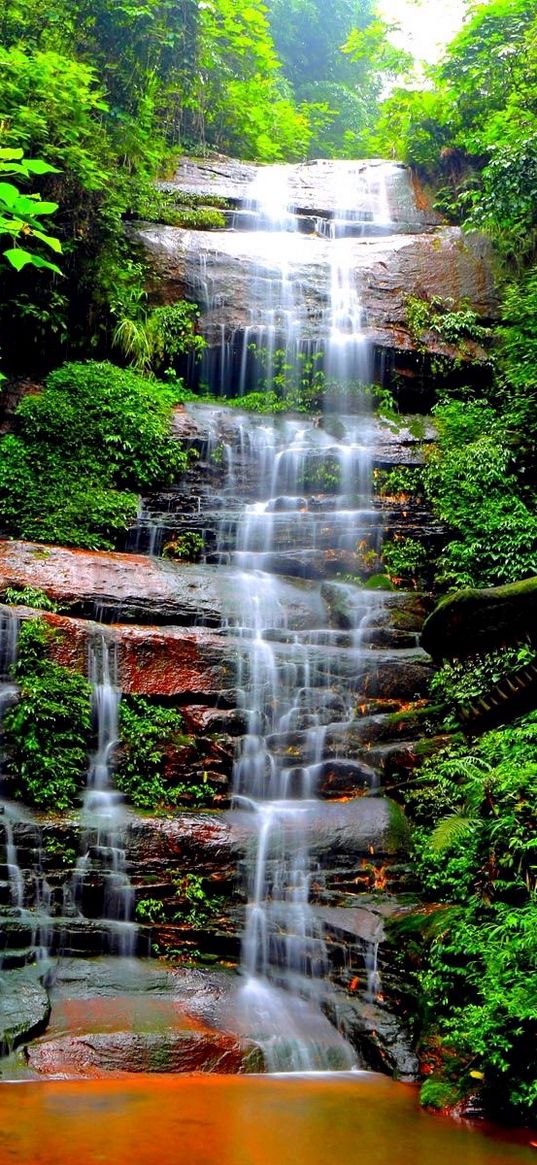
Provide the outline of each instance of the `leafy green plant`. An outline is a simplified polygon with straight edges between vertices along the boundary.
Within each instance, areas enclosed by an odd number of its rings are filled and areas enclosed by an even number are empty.
[[[59,611],[59,605],[47,596],[43,590],[29,586],[22,586],[18,587],[9,587],[4,591],[3,600],[7,605],[25,606],[30,608],[44,610],[53,613]]]
[[[373,486],[377,494],[382,498],[420,498],[423,493],[423,474],[420,468],[398,466],[390,470],[373,469]]]
[[[183,901],[183,907],[174,916],[174,921],[183,922],[195,928],[201,927],[209,921],[221,909],[224,899],[220,896],[210,895],[207,891],[203,877],[195,874],[188,874],[174,881],[179,899]]]
[[[462,402],[453,400],[437,406],[435,412],[439,433],[438,446],[429,454],[424,476],[427,495],[439,517],[451,527],[452,538],[439,558],[439,583],[455,587],[495,585],[531,576],[537,568],[537,519],[521,496],[514,470],[512,454],[502,420],[487,401]]]
[[[427,551],[421,542],[409,537],[397,537],[390,541],[383,544],[382,556],[389,578],[395,583],[411,583],[416,586],[422,579],[427,566]]]
[[[527,643],[519,646],[460,660],[446,661],[435,673],[431,681],[431,692],[442,701],[446,702],[453,710],[457,710],[463,705],[477,701],[488,693],[507,676],[534,661],[537,654]]]
[[[537,713],[532,713],[512,726],[489,732],[472,745],[461,741],[426,760],[416,781],[405,790],[406,811],[413,821],[413,863],[426,904],[422,917],[421,940],[414,934],[411,957],[421,1023],[422,1055],[431,1056],[435,1072],[424,1088],[423,1103],[434,1105],[448,1087],[458,1100],[477,1092],[487,1109],[522,1118],[529,1116],[536,1098],[536,1061],[534,1031],[537,1014],[537,994],[533,988],[532,967],[537,930],[535,843],[535,808],[537,789]]]
[[[206,346],[204,339],[197,334],[196,327],[199,311],[195,305],[182,300],[168,306],[156,308],[148,312],[141,296],[122,313],[113,334],[113,344],[121,350],[132,366],[137,372],[161,371],[186,355],[192,355],[196,358],[200,357]]]
[[[138,491],[176,480],[187,466],[187,455],[170,434],[171,411],[175,400],[174,389],[108,363],[67,364],[50,375],[41,394],[24,398],[17,410],[17,432],[0,440],[0,522],[6,535],[40,541],[79,546],[112,548],[115,539],[136,517]]]
[[[42,217],[47,218],[58,209],[57,203],[44,201],[39,194],[25,194],[14,183],[3,180],[8,176],[26,179],[39,175],[58,173],[56,168],[41,160],[25,158],[23,149],[0,148],[0,235],[10,235],[13,245],[2,253],[4,257],[18,272],[28,265],[38,268],[45,268],[61,276],[60,268],[34,250],[28,250],[28,243],[37,241],[56,253],[61,253],[62,247],[59,239],[47,233],[43,228]]]
[[[163,902],[157,899],[151,898],[142,898],[136,904],[136,916],[141,922],[151,924],[161,922],[165,920],[165,907]]]
[[[90,686],[85,678],[48,659],[48,648],[54,633],[42,620],[32,619],[24,623],[20,630],[18,658],[13,675],[19,686],[18,702],[6,712],[3,723],[4,743],[9,771],[13,775],[15,794],[36,807],[56,810],[67,809],[75,803],[86,777],[91,740]]]
[[[118,751],[115,778],[116,785],[136,808],[152,811],[170,802],[171,794],[166,785],[164,773],[167,750],[174,744],[183,743],[186,738],[181,733],[181,716],[177,711],[151,703],[146,698],[139,696],[124,696],[120,706],[120,747]]]
[[[163,557],[173,559],[190,562],[198,562],[204,550],[204,540],[202,535],[194,531],[185,531],[163,546]]]
[[[59,863],[62,868],[67,869],[72,869],[75,867],[77,856],[75,849],[67,845],[60,839],[51,836],[46,839],[44,845],[44,856],[47,861],[53,863]]]

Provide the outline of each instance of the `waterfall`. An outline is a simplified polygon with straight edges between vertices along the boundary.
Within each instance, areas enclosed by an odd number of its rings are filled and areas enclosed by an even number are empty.
[[[315,842],[330,807],[316,798],[327,729],[335,718],[344,723],[353,717],[352,671],[347,684],[341,681],[338,644],[322,629],[322,602],[317,609],[318,622],[307,628],[293,625],[288,588],[301,586],[288,576],[314,573],[315,556],[328,550],[338,556],[352,556],[360,539],[367,538],[378,522],[370,497],[371,424],[367,417],[345,415],[345,396],[338,394],[343,413],[315,419],[243,417],[236,422],[236,454],[243,464],[245,446],[255,474],[254,497],[234,524],[227,514],[220,528],[219,551],[235,570],[241,617],[231,629],[242,645],[239,680],[249,728],[236,757],[233,782],[235,812],[251,832],[246,868],[247,912],[242,947],[243,985],[238,995],[242,1028],[262,1044],[269,1071],[350,1068],[355,1064],[355,1055],[323,1013],[331,1001],[324,927],[313,900],[322,894],[322,875]],[[283,344],[286,362],[296,365],[304,345],[302,328],[308,314],[299,279],[291,277],[289,258],[298,239],[280,167],[259,171],[252,193],[268,262],[254,275],[252,321],[244,336],[240,392],[246,388],[246,352],[253,336],[266,347],[266,386],[272,388],[275,344]],[[333,219],[323,227],[331,252],[321,343],[326,374],[346,382],[365,380],[368,363],[360,303],[345,243],[346,224],[369,221],[385,222],[386,212],[379,175],[373,203],[367,172],[356,187],[356,172],[348,167]],[[354,662],[357,670],[369,615],[382,602],[375,595],[363,595],[351,633]],[[367,996],[373,1000],[378,989],[377,944],[367,954]]]
[[[126,818],[121,796],[113,785],[114,751],[119,741],[119,712],[121,692],[117,679],[117,664],[114,643],[102,634],[89,644],[89,677],[92,687],[92,703],[97,736],[97,749],[90,761],[82,814],[86,829],[82,855],[78,861],[71,889],[72,895],[82,914],[87,890],[90,886],[92,871],[97,870],[104,881],[101,920],[106,924],[111,953],[129,956],[135,953],[137,941],[137,928],[132,920],[134,909],[134,891],[127,873],[124,837]]]

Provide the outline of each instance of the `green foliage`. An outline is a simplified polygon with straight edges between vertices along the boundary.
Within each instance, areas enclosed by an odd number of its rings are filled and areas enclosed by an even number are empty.
[[[107,363],[67,364],[50,375],[41,394],[25,397],[17,409],[17,434],[4,437],[0,443],[0,518],[5,534],[33,540],[91,547],[111,547],[117,535],[133,521],[137,510],[137,491],[176,480],[186,466],[187,456],[170,436],[170,418],[176,392],[163,384]]]
[[[25,180],[37,174],[57,173],[54,167],[38,159],[25,159],[23,149],[0,148],[0,235],[10,235],[13,245],[3,252],[4,257],[17,272],[29,265],[50,270],[61,275],[60,268],[37,252],[28,250],[26,244],[35,240],[57,253],[63,249],[58,239],[43,230],[42,218],[53,214],[58,208],[56,203],[43,201],[39,194],[25,194],[12,182],[6,182],[5,177],[15,175]],[[21,246],[22,239],[26,246]]]
[[[200,230],[222,229],[226,224],[226,220],[220,208],[227,205],[225,199],[207,197],[205,200],[195,196],[188,196],[181,192],[166,192],[155,189],[144,194],[135,209],[138,217],[147,221],[178,227]]]
[[[445,1082],[429,1078],[424,1081],[420,1091],[420,1101],[423,1106],[437,1110],[445,1109],[453,1106],[459,1098],[457,1091],[453,1086]]]
[[[513,263],[532,255],[535,246],[537,193],[536,50],[537,5],[534,0],[492,0],[473,6],[468,20],[449,46],[443,62],[428,71],[428,88],[420,91],[395,89],[385,101],[370,147],[387,156],[395,152],[401,159],[419,165],[442,186],[440,202],[452,217],[490,232],[502,254]]]
[[[43,610],[51,612],[57,612],[59,608],[58,604],[49,598],[41,589],[30,586],[18,586],[16,587],[9,587],[4,591],[3,600],[7,605],[25,606],[30,608]]]
[[[204,540],[202,535],[194,531],[184,531],[173,540],[165,544],[163,551],[163,556],[167,558],[190,562],[195,562],[200,560],[204,547]]]
[[[196,928],[203,927],[221,908],[224,901],[222,897],[208,894],[203,877],[195,874],[188,874],[176,880],[175,885],[178,897],[182,902],[181,909],[174,915],[174,920]]]
[[[43,847],[45,860],[49,863],[54,864],[58,864],[65,869],[73,869],[76,863],[77,855],[75,849],[65,844],[65,842],[53,836],[49,836],[45,841]]]
[[[461,660],[446,662],[435,673],[431,681],[431,690],[435,697],[449,705],[451,709],[456,711],[463,705],[474,702],[485,696],[508,675],[533,662],[537,654],[530,646],[524,644],[514,648],[507,648],[494,652]]]
[[[396,536],[394,540],[385,542],[383,546],[382,556],[388,575],[393,583],[402,584],[410,582],[416,587],[422,579],[427,566],[427,553],[423,544],[413,538]]]
[[[433,296],[429,301],[409,295],[406,300],[406,314],[409,331],[417,343],[423,342],[425,334],[429,332],[437,335],[445,342],[459,347],[463,353],[468,350],[465,346],[467,341],[482,342],[489,338],[490,330],[481,324],[479,314],[464,300],[458,305],[451,299],[444,299],[439,296]]]
[[[183,742],[185,738],[181,734],[181,716],[177,711],[153,704],[141,696],[125,696],[120,704],[120,734],[121,746],[117,760],[115,775],[116,785],[136,808],[151,811],[169,802],[170,798],[164,777],[167,750],[173,745]]]
[[[435,1062],[442,1061],[429,1087],[449,1084],[461,1096],[479,1090],[489,1110],[529,1118],[535,1099],[536,1062],[534,1032],[537,1015],[537,995],[533,973],[537,924],[535,844],[537,777],[537,713],[532,713],[511,727],[486,733],[477,744],[458,743],[425,762],[415,785],[406,789],[406,807],[414,821],[414,867],[425,897],[450,906],[430,915],[435,925],[424,926],[417,985],[422,1006],[422,1045],[433,1050]],[[422,1102],[435,1105],[426,1089]]]
[[[373,469],[373,485],[376,493],[382,498],[391,498],[408,497],[419,498],[423,493],[423,474],[421,468],[398,466],[390,470]]]
[[[308,151],[311,157],[359,157],[364,155],[364,142],[374,121],[383,87],[407,69],[409,57],[391,46],[388,36],[389,28],[376,16],[371,0],[332,0],[329,21],[322,0],[272,0],[269,10],[269,18],[276,47],[282,61],[284,74],[309,121],[311,134]]]
[[[19,635],[19,653],[14,675],[20,691],[18,702],[6,712],[3,724],[4,742],[9,772],[13,775],[16,795],[42,809],[62,810],[71,807],[85,781],[91,737],[90,685],[84,678],[48,658],[49,643],[54,633],[40,619],[24,622]]]
[[[122,305],[118,305],[121,317],[114,331],[113,344],[119,348],[137,372],[160,372],[173,370],[178,361],[188,355],[200,358],[206,346],[204,339],[197,334],[198,308],[182,299],[171,305],[156,308],[148,312],[139,300],[126,306],[124,315]],[[183,387],[179,381],[177,387]]]
[[[152,924],[165,921],[165,908],[163,902],[157,899],[151,898],[145,898],[139,900],[136,904],[136,916],[141,922]]]
[[[424,477],[427,494],[440,518],[451,527],[452,538],[439,559],[439,583],[455,587],[495,585],[531,576],[537,569],[537,519],[521,496],[504,422],[486,401],[450,401],[434,409],[439,431],[438,446],[429,457]]]

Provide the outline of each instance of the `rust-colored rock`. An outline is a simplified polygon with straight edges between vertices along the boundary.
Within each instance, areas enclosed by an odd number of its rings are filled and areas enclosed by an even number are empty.
[[[259,1072],[263,1066],[262,1056],[256,1045],[227,1034],[208,1030],[158,1033],[109,1032],[67,1037],[41,1042],[28,1049],[28,1066],[40,1075],[62,1078],[97,1078],[107,1074],[119,1075],[142,1072],[239,1074],[247,1072]]]
[[[2,541],[0,545],[0,594],[8,587],[34,587],[42,590],[63,608],[76,614],[105,616],[116,620],[165,623],[219,625],[222,613],[222,595],[226,582],[219,577],[217,584],[215,569],[174,563],[161,559],[151,559],[145,556],[112,552],[82,550],[17,541]]]

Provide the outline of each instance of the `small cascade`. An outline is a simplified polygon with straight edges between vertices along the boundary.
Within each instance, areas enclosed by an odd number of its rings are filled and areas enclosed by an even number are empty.
[[[319,184],[324,210],[311,210],[312,188],[308,181],[308,168],[277,164],[259,168],[228,231],[213,250],[201,243],[197,252],[197,275],[192,276],[192,292],[209,324],[210,347],[206,354],[201,378],[216,394],[241,396],[251,391],[275,391],[279,396],[314,383],[321,372],[330,381],[371,384],[373,355],[364,333],[364,315],[358,285],[356,248],[399,229],[389,213],[402,174],[401,167],[390,163],[316,162],[309,177]],[[237,276],[248,290],[240,312],[235,309],[224,274],[228,257],[248,271],[247,279],[238,267]]]
[[[27,932],[28,938],[23,949],[3,953],[0,947],[0,965],[14,965],[18,962],[41,961],[46,959],[50,945],[51,921],[51,890],[43,869],[42,839],[40,830],[33,822],[29,814],[11,800],[0,800],[0,837],[3,833],[4,864],[6,876],[3,887],[3,903],[7,917],[20,923],[21,933]],[[0,617],[0,733],[5,710],[17,700],[18,690],[13,675],[17,660],[20,623],[16,612],[4,609]],[[15,831],[22,822],[31,825],[33,861],[31,876],[26,876],[21,867]],[[4,777],[4,758],[0,753],[0,783]]]
[[[84,851],[77,864],[70,893],[82,915],[93,906],[94,884],[104,882],[104,890],[100,907],[100,920],[106,924],[110,952],[126,956],[134,955],[137,939],[137,928],[132,920],[134,911],[134,892],[127,873],[123,834],[127,819],[121,796],[113,785],[113,771],[114,751],[119,741],[119,710],[121,693],[117,680],[117,668],[114,644],[102,634],[90,645],[89,676],[92,687],[93,710],[97,734],[97,749],[90,762],[82,815],[86,829],[83,847]]]

